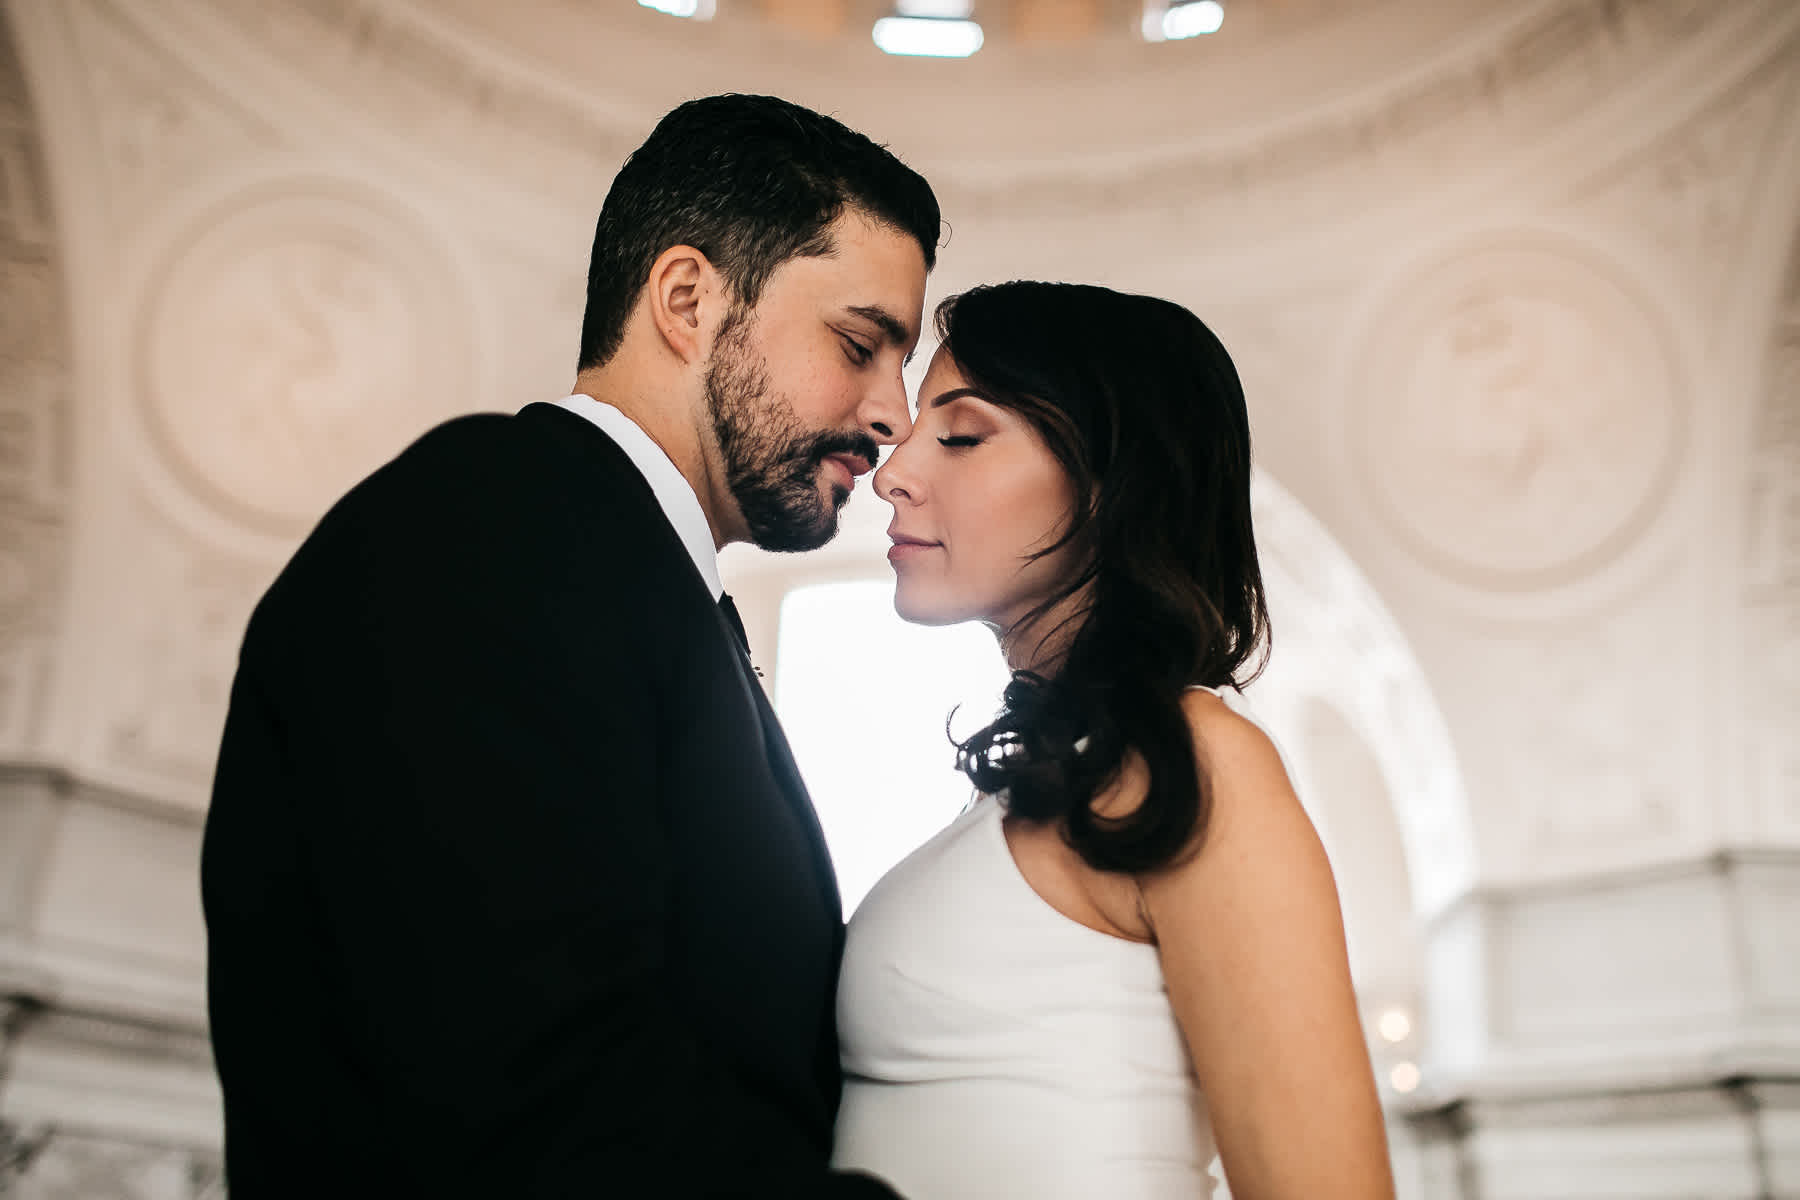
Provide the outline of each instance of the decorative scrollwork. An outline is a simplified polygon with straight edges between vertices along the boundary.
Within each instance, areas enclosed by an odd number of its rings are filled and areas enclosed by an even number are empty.
[[[8,1195],[16,1182],[24,1178],[56,1134],[54,1128],[47,1126],[29,1132],[9,1122],[0,1120],[0,1196]]]

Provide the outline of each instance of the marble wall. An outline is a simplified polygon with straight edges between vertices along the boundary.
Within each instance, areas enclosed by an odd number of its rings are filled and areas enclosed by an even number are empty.
[[[670,104],[701,90],[777,90],[864,127],[932,176],[952,228],[930,296],[1012,275],[1085,279],[1177,297],[1218,328],[1247,381],[1261,469],[1257,513],[1282,640],[1257,701],[1286,733],[1358,917],[1359,976],[1374,1004],[1411,1007],[1419,1088],[1388,1097],[1412,1196],[1800,1195],[1800,737],[1800,9],[1785,0],[1389,0],[1284,6],[1195,42],[1150,46],[1098,27],[1081,43],[999,40],[967,63],[885,60],[859,35],[810,35],[743,16],[695,26],[637,8],[550,0],[6,0],[0,59],[0,1023],[0,1175],[26,1196],[197,1196],[217,1189],[215,1100],[206,1066],[194,853],[237,640],[254,599],[329,500],[439,417],[560,396],[571,376],[591,220],[616,163]],[[882,575],[881,512],[864,499],[833,548],[799,561],[731,551],[725,563],[764,665],[774,665],[775,609],[785,588],[825,576]]]

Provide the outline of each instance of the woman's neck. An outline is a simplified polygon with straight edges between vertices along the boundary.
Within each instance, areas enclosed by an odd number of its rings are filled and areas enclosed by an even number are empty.
[[[1059,670],[1085,618],[1090,589],[1084,589],[1061,600],[1034,618],[1028,615],[1007,628],[994,626],[1005,661],[1011,672],[1027,671],[1049,679]]]

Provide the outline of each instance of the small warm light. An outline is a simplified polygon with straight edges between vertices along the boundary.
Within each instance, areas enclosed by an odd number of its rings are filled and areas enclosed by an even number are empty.
[[[1410,1062],[1399,1062],[1390,1070],[1389,1079],[1394,1089],[1401,1093],[1412,1093],[1421,1083],[1421,1074],[1418,1067]]]
[[[1382,1038],[1390,1043],[1398,1043],[1404,1041],[1412,1032],[1412,1022],[1404,1009],[1391,1008],[1384,1011],[1378,1019],[1377,1028]]]
[[[1216,32],[1221,28],[1224,17],[1224,6],[1216,0],[1195,0],[1191,2],[1170,4],[1160,9],[1152,8],[1146,11],[1143,24],[1143,36],[1149,41],[1179,40]]]
[[[637,0],[640,6],[675,17],[704,20],[712,19],[715,9],[714,0]]]
[[[923,17],[896,16],[879,19],[873,27],[873,40],[884,52],[895,55],[939,57],[969,57],[983,45],[983,33],[980,25],[974,21]]]

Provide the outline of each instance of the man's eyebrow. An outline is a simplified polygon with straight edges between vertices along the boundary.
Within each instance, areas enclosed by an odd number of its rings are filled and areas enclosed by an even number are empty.
[[[914,336],[908,325],[879,305],[850,306],[848,311],[871,322],[879,328],[888,341],[898,346],[905,346],[913,341]],[[910,362],[912,355],[909,350],[906,361]]]

